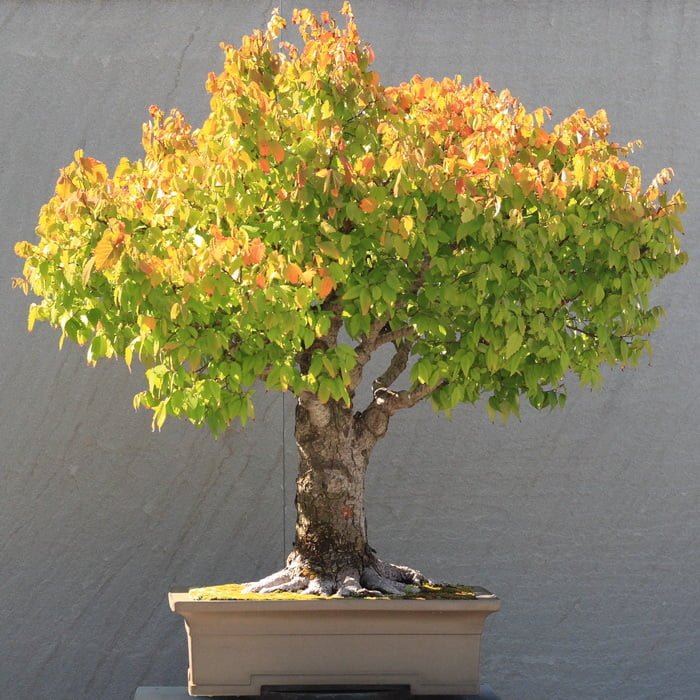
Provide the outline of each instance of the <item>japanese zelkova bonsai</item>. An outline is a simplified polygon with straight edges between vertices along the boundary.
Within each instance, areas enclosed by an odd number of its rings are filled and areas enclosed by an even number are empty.
[[[518,414],[521,398],[539,410],[564,404],[567,380],[597,386],[603,365],[634,365],[646,351],[662,310],[648,301],[653,285],[685,263],[677,237],[684,198],[663,191],[672,173],[665,169],[645,189],[639,170],[625,160],[632,146],[611,142],[605,111],[589,116],[582,109],[547,130],[548,108],[529,111],[507,91],[495,92],[484,80],[413,78],[399,86],[384,86],[373,67],[374,51],[360,39],[349,4],[339,20],[300,9],[292,17],[302,36],[298,46],[279,40],[286,21],[275,12],[266,30],[243,37],[239,47],[223,45],[224,71],[208,75],[211,115],[195,130],[176,109],[167,115],[154,105],[143,131],[144,158],[133,162],[123,157],[114,171],[80,151],[60,173],[53,198],[41,208],[35,243],[17,243],[16,252],[27,261],[17,285],[41,298],[29,309],[29,329],[39,320],[60,328],[61,336],[86,346],[88,363],[117,356],[144,368],[147,385],[133,403],[153,410],[153,428],[160,428],[167,416],[184,417],[219,434],[232,422],[252,419],[256,390],[289,392],[296,397],[295,432],[299,457],[296,534],[285,569],[247,586],[252,592],[293,591],[329,595],[403,594],[426,580],[417,570],[381,561],[367,539],[363,484],[373,448],[386,433],[393,415],[427,400],[442,413],[482,399],[492,416]]]

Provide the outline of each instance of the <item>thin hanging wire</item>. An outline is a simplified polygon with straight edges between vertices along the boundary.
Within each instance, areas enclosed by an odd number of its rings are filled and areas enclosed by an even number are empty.
[[[287,535],[287,508],[286,485],[286,427],[285,392],[282,395],[282,500],[283,511],[282,526],[282,545],[283,549],[282,554],[282,560],[284,563],[287,553],[287,545],[286,541]]]
[[[288,551],[287,546],[287,515],[286,476],[286,413],[285,398],[286,392],[282,391],[282,396],[282,510],[283,514],[282,521],[282,561],[284,565]],[[279,7],[280,14],[284,17],[285,13],[284,0],[280,0]],[[279,39],[282,40],[286,29],[282,28]]]

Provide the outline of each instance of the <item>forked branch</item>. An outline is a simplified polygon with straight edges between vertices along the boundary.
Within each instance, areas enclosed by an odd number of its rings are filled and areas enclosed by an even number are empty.
[[[412,407],[444,385],[446,381],[433,386],[422,384],[410,390],[395,392],[387,388],[379,388],[375,390],[373,399],[364,411],[356,413],[354,417],[358,434],[364,434],[373,444],[387,432],[390,417],[399,410]]]
[[[372,354],[380,347],[389,343],[398,341],[415,335],[415,329],[411,326],[404,326],[394,330],[389,330],[386,319],[376,319],[372,325],[368,334],[355,348],[357,363],[353,371],[350,389],[355,390],[362,380],[363,369],[371,358]]]

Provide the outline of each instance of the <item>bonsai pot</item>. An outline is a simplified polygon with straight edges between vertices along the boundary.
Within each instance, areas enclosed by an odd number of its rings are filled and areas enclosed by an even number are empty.
[[[391,599],[247,600],[196,600],[185,590],[169,592],[171,610],[183,616],[188,637],[189,659],[188,686],[190,695],[222,696],[231,695],[260,695],[263,687],[268,687],[405,686],[417,695],[463,695],[479,693],[479,663],[481,635],[486,617],[500,608],[500,599],[483,589],[475,588],[476,598],[451,600]]]

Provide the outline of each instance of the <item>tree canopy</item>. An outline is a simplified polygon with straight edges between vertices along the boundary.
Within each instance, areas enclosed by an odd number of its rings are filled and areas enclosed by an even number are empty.
[[[195,130],[176,109],[167,115],[154,105],[143,131],[144,157],[133,162],[123,158],[114,171],[80,151],[60,174],[53,197],[41,210],[35,243],[17,243],[16,252],[27,261],[18,285],[42,298],[30,307],[29,328],[39,319],[61,328],[62,337],[87,346],[88,362],[117,355],[144,363],[148,387],[134,402],[152,408],[158,428],[169,414],[222,431],[232,420],[252,418],[255,385],[351,403],[369,358],[380,347],[394,348],[388,366],[373,382],[375,397],[397,410],[429,396],[441,411],[486,395],[491,412],[516,413],[523,394],[536,409],[563,403],[567,373],[596,385],[602,364],[634,364],[643,353],[661,312],[648,301],[653,284],[685,262],[676,234],[684,198],[663,191],[672,173],[666,169],[643,189],[640,171],[625,160],[632,146],[610,142],[607,114],[578,112],[547,130],[548,108],[529,111],[506,90],[496,93],[484,80],[414,78],[398,86],[384,86],[373,67],[374,51],[361,40],[348,4],[340,21],[304,10],[293,13],[302,37],[300,47],[279,40],[285,21],[275,13],[266,29],[244,37],[239,47],[224,45],[224,70],[207,78],[212,114]]]

